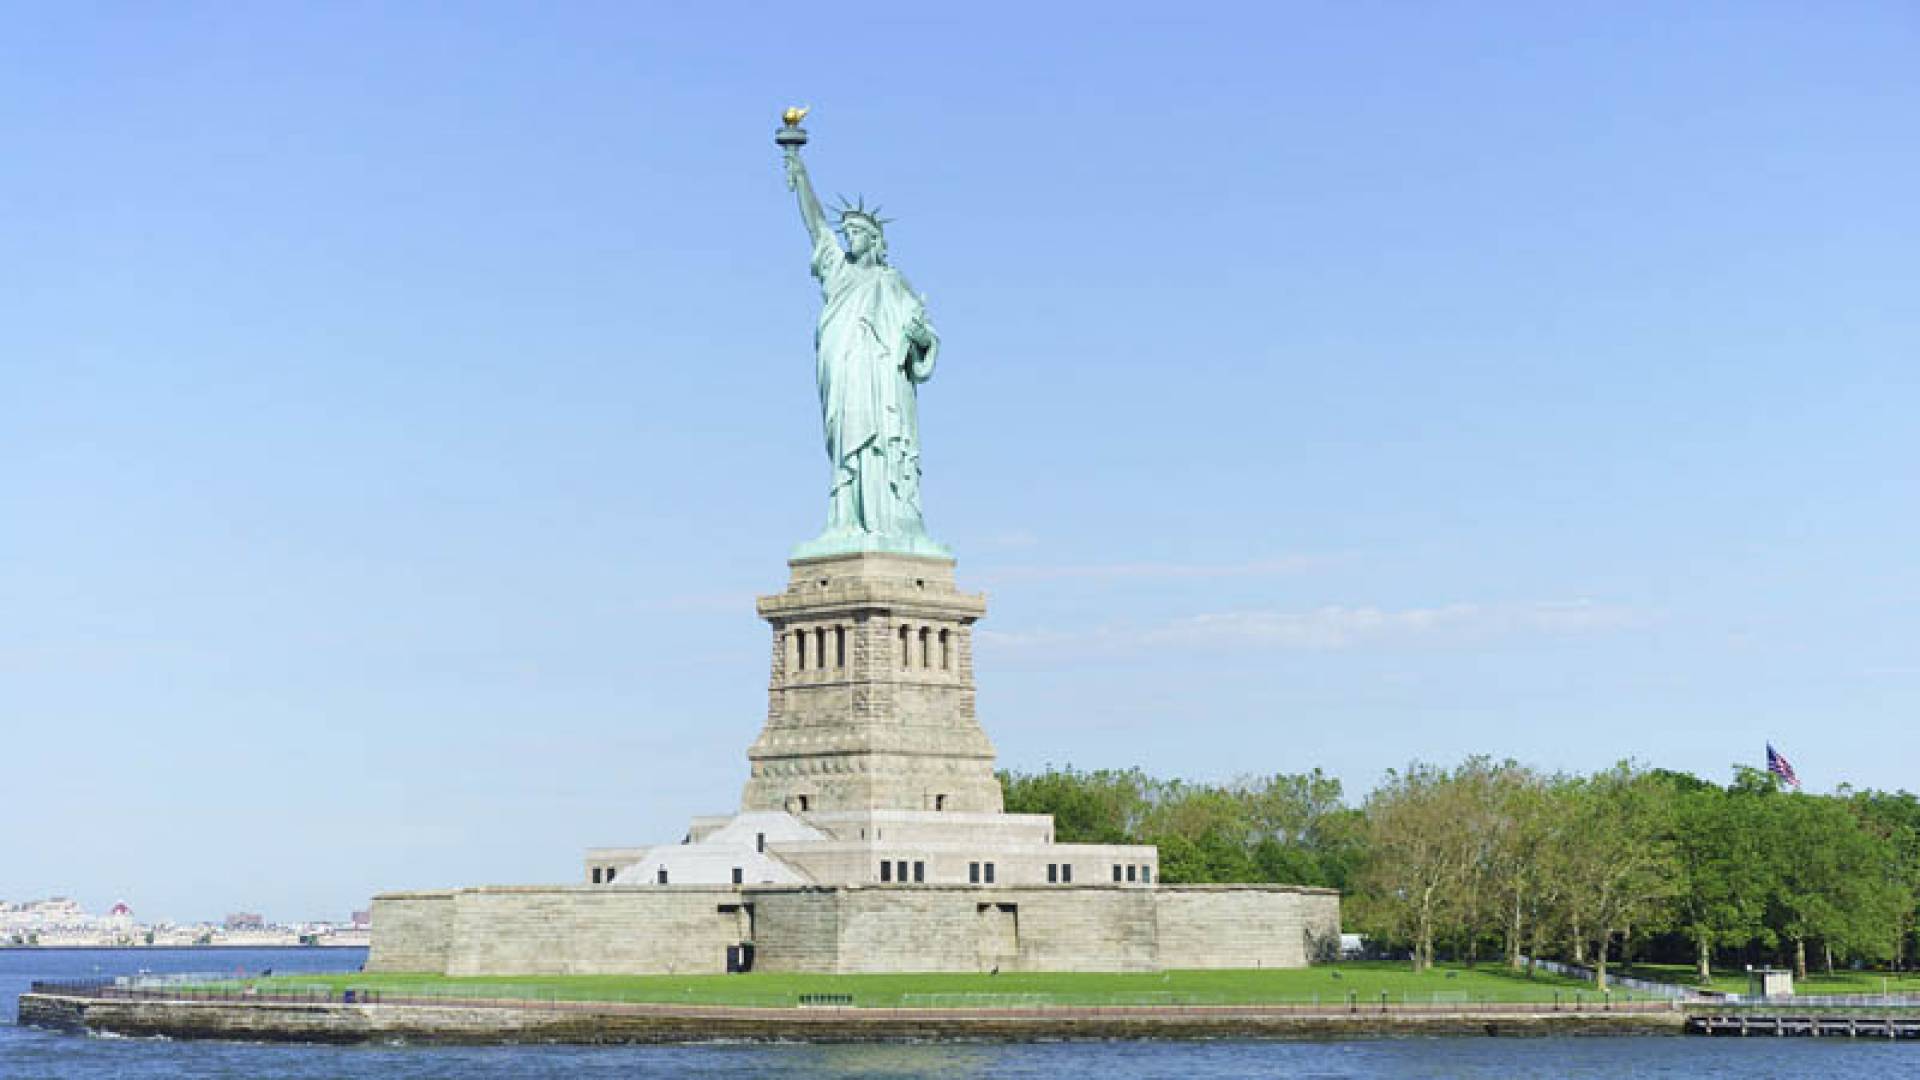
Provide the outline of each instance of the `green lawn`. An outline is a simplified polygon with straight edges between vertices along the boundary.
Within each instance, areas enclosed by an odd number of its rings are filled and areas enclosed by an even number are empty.
[[[1831,994],[1878,994],[1884,991],[1895,993],[1920,993],[1920,973],[1910,972],[1895,973],[1840,971],[1829,977],[1816,971],[1805,980],[1796,980],[1795,993],[1808,995]],[[1624,969],[1616,969],[1615,973],[1689,986],[1697,986],[1693,964],[1641,964]],[[1749,987],[1745,970],[1716,968],[1710,988],[1727,993],[1745,993]]]
[[[858,1007],[947,1007],[1021,1005],[1220,1004],[1293,1002],[1339,1003],[1355,993],[1360,1001],[1378,1003],[1383,992],[1392,1003],[1554,1001],[1557,992],[1566,1000],[1597,999],[1589,984],[1540,972],[1533,980],[1485,965],[1472,970],[1450,965],[1415,976],[1403,963],[1351,963],[1294,970],[1178,971],[1146,974],[1066,973],[839,975],[756,973],[737,975],[534,976],[506,978],[456,978],[407,974],[292,975],[252,981],[260,990],[364,989],[414,995],[791,1006],[804,994],[850,995]],[[1616,992],[1614,1000],[1630,1000],[1627,994]]]

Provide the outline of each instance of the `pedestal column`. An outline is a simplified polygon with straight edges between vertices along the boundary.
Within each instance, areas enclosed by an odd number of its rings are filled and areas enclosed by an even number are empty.
[[[993,771],[995,752],[976,718],[971,642],[972,625],[985,614],[985,598],[956,589],[952,559],[892,554],[864,553],[793,560],[787,591],[759,599],[758,610],[774,632],[767,723],[748,754],[752,771],[743,796],[743,810],[835,811],[876,809],[1002,811],[1002,793]]]

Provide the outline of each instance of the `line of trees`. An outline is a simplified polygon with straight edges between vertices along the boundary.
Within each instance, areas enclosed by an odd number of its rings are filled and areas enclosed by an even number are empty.
[[[1836,964],[1907,966],[1913,955],[1920,904],[1920,801],[1913,794],[1842,790],[1833,796],[1787,792],[1771,774],[1740,767],[1724,787],[1687,774],[1622,764],[1588,775],[1546,774],[1510,761],[1472,758],[1451,769],[1420,763],[1393,772],[1356,807],[1345,803],[1339,781],[1316,770],[1208,784],[1153,778],[1138,770],[1002,772],[1008,811],[1053,814],[1060,842],[1156,844],[1163,883],[1272,881],[1342,889],[1344,925],[1409,954],[1417,971],[1444,955],[1471,963],[1495,957],[1518,969],[1546,957],[1593,965],[1604,988],[1609,965],[1620,960],[1691,962],[1704,982],[1716,961],[1790,961],[1803,978],[1812,952],[1830,972]]]

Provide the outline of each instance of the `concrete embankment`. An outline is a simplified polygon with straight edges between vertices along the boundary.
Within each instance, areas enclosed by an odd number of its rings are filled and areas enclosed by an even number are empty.
[[[673,1043],[715,1040],[845,1042],[968,1040],[1250,1038],[1327,1038],[1422,1035],[1680,1034],[1685,1028],[1685,1014],[1662,1003],[1585,1010],[1527,1006],[1416,1008],[1397,1006],[1387,1012],[1304,1006],[1238,1006],[968,1009],[765,1008],[594,1003],[389,1003],[133,1000],[37,993],[20,997],[20,1024],[125,1036],[342,1043],[405,1041],[425,1043]]]

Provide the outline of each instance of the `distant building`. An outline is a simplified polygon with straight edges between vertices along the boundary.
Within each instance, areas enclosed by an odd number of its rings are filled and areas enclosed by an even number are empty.
[[[21,903],[0,903],[0,944],[83,946],[113,946],[133,943],[139,929],[134,921],[132,909],[124,903],[117,904],[108,915],[98,916],[88,913],[76,902],[64,896]]]
[[[115,904],[104,918],[100,920],[100,926],[109,932],[122,935],[131,934],[136,927],[133,909],[123,901]]]
[[[237,912],[227,914],[223,921],[223,928],[227,930],[260,930],[265,928],[266,924],[264,917],[257,913]]]

